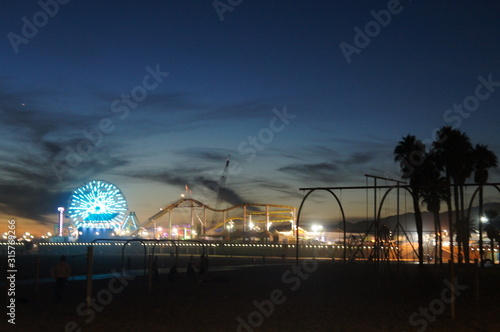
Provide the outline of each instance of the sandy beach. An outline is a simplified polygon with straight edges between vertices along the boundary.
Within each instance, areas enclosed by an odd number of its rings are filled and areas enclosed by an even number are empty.
[[[194,282],[188,281],[188,275],[182,271],[175,282],[168,281],[168,274],[161,274],[149,293],[147,279],[141,276],[120,278],[118,274],[109,279],[93,280],[93,307],[85,307],[85,280],[69,280],[63,305],[55,305],[53,298],[53,283],[43,283],[36,294],[33,285],[19,286],[16,296],[16,325],[7,324],[5,316],[1,324],[1,330],[16,331],[427,331],[496,331],[500,321],[498,301],[500,292],[497,280],[500,272],[496,266],[480,271],[479,301],[477,301],[473,269],[457,268],[455,319],[451,319],[450,282],[447,266],[439,267],[428,265],[422,278],[416,265],[377,265],[358,262],[349,267],[344,278],[342,264],[329,261],[303,260],[298,269],[289,261],[283,262],[257,262],[230,269],[215,266],[205,277]]]

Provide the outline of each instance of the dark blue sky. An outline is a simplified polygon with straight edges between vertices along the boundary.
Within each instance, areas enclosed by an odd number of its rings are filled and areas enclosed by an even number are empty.
[[[123,190],[130,206],[142,221],[167,204],[178,199],[187,183],[197,197],[213,205],[216,195],[205,187],[220,177],[228,153],[233,164],[227,204],[250,202],[299,205],[302,195],[298,187],[356,185],[365,184],[364,173],[385,176],[399,172],[391,153],[401,137],[411,133],[429,143],[435,129],[450,124],[466,132],[474,143],[487,144],[500,156],[499,130],[500,88],[499,57],[500,7],[497,1],[244,1],[219,16],[211,1],[70,1],[55,8],[54,1],[44,1],[54,16],[46,15],[38,1],[3,1],[0,23],[2,35],[0,85],[1,178],[0,205],[4,217],[13,216],[31,225],[30,219],[50,223],[58,205],[65,205],[70,191],[94,178],[111,181]],[[348,216],[357,217],[365,215],[365,192],[344,193],[345,203],[349,202]],[[68,159],[69,152],[80,149],[81,159]],[[346,46],[357,51],[345,57],[341,45]],[[310,215],[327,219],[330,209]],[[472,103],[458,112],[454,104]],[[491,180],[500,181],[499,172],[494,171]],[[473,104],[478,89],[482,100]],[[327,199],[318,196],[315,201],[319,204]],[[356,36],[359,29],[369,36]],[[28,26],[35,23],[36,33]]]

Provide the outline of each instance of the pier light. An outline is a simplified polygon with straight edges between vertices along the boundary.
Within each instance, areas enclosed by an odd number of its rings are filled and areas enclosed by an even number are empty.
[[[323,228],[323,226],[321,225],[313,225],[312,227],[312,231],[315,232],[320,232]]]

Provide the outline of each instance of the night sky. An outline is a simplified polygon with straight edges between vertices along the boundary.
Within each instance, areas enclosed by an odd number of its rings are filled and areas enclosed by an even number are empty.
[[[366,185],[364,174],[395,177],[399,167],[393,162],[393,149],[401,138],[411,133],[430,145],[437,129],[448,124],[466,132],[474,143],[486,144],[500,156],[500,42],[500,3],[496,1],[271,1],[229,0],[213,0],[131,1],[4,0],[0,12],[0,64],[0,157],[0,218],[5,226],[9,217],[18,220],[18,231],[52,231],[58,206],[66,206],[71,191],[94,178],[117,184],[141,222],[181,196],[187,183],[196,198],[214,206],[216,194],[210,188],[219,181],[228,153],[232,163],[224,207],[245,202],[299,205],[303,195],[299,187]],[[341,194],[348,218],[364,218],[366,191],[345,191]],[[309,218],[327,219],[339,217],[328,196],[317,194],[307,208]],[[492,170],[490,181],[500,182],[500,173]],[[491,201],[493,192],[487,191],[486,201]]]

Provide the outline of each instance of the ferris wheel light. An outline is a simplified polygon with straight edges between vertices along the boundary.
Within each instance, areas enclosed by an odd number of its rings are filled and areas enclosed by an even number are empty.
[[[122,226],[125,219],[125,214],[127,210],[126,200],[120,190],[114,185],[105,181],[93,180],[75,190],[72,195],[68,210],[70,217],[77,227],[90,228],[108,228],[118,229]]]

